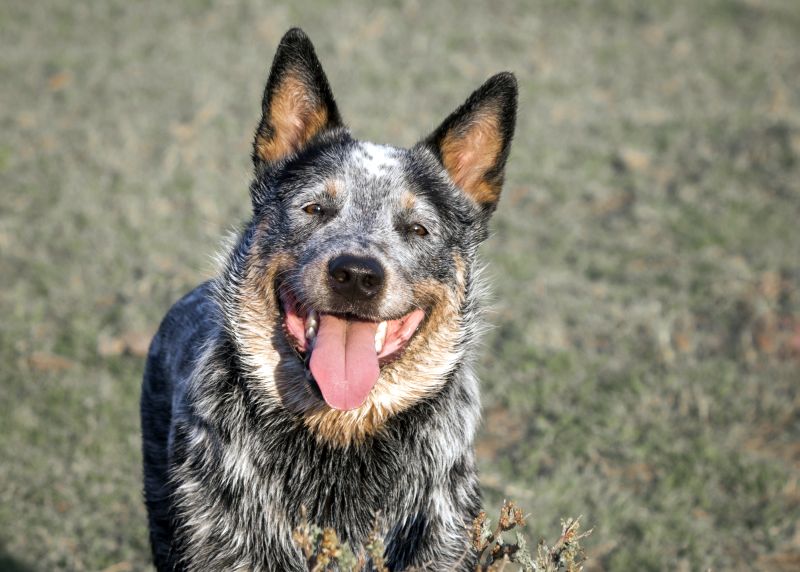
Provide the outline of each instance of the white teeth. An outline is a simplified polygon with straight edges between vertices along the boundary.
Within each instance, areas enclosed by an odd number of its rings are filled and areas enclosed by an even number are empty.
[[[308,315],[306,319],[305,325],[306,325],[305,335],[308,340],[311,341],[316,337],[317,331],[319,324],[318,315],[315,310],[311,310]]]
[[[386,336],[388,324],[386,321],[381,322],[377,328],[375,336],[375,349],[376,353],[380,353],[383,348]]]

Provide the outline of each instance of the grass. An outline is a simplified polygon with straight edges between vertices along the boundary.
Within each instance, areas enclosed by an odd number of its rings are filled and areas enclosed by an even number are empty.
[[[800,9],[792,0],[532,2],[388,3],[384,5],[301,1],[270,7],[256,1],[145,3],[10,2],[0,7],[0,309],[0,567],[4,570],[141,570],[149,566],[142,502],[137,404],[143,347],[170,303],[213,271],[210,259],[224,236],[247,216],[250,143],[269,62],[282,32],[300,24],[315,41],[346,120],[362,138],[408,146],[428,131],[487,76],[506,68],[518,73],[521,91],[519,124],[503,198],[484,252],[495,287],[493,323],[481,362],[485,417],[478,448],[487,508],[512,497],[549,537],[564,516],[582,514],[584,526],[595,531],[584,543],[591,570],[793,570],[800,566],[800,258]]]

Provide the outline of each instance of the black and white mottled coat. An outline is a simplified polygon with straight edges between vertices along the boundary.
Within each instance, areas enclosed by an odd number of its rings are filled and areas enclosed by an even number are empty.
[[[473,453],[473,440],[479,417],[478,382],[469,364],[480,329],[480,290],[474,266],[475,253],[497,201],[514,124],[517,87],[510,73],[494,76],[428,138],[410,150],[357,142],[342,125],[331,92],[309,40],[298,30],[290,30],[280,44],[265,92],[262,121],[254,145],[256,176],[251,189],[253,216],[229,254],[219,277],[196,288],[172,307],[152,342],[145,371],[141,402],[145,490],[154,560],[158,570],[305,570],[305,560],[291,537],[304,508],[311,523],[335,529],[341,539],[357,547],[375,529],[383,541],[389,569],[472,570],[475,564],[466,531],[481,506]],[[380,378],[365,404],[355,411],[331,411],[321,399],[283,325],[279,288],[289,288],[302,303],[325,311],[352,312],[371,320],[393,319],[415,307],[426,308],[427,317],[398,359],[381,367]],[[374,256],[387,270],[387,289],[376,301],[340,309],[319,277],[331,255],[353,251]],[[322,204],[317,219],[306,213],[307,204]]]

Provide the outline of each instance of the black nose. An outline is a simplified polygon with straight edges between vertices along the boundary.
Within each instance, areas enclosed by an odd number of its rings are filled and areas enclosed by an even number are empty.
[[[328,265],[331,286],[334,291],[346,298],[352,300],[358,300],[374,297],[381,289],[384,282],[384,271],[379,262],[374,258],[345,254],[333,258]]]

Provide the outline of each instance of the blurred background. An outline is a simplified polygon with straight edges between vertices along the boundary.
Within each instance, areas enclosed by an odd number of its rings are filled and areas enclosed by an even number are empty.
[[[359,138],[407,146],[426,134],[491,73],[512,69],[521,82],[519,121],[503,198],[483,253],[493,285],[492,322],[480,362],[485,418],[477,447],[487,508],[512,498],[530,514],[530,537],[558,535],[560,518],[579,515],[595,532],[586,543],[590,570],[800,570],[800,5],[795,0],[422,2],[233,1],[91,2],[4,0],[0,13],[0,570],[148,570],[149,552],[141,493],[138,396],[146,345],[170,303],[214,272],[212,256],[248,216],[249,153],[269,64],[280,37],[292,24],[302,26],[315,43],[345,119]]]

